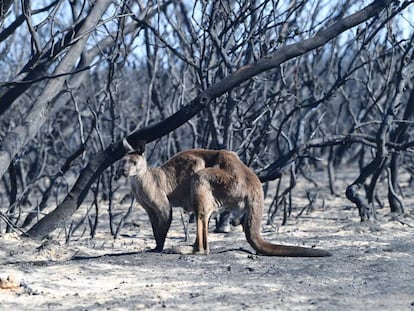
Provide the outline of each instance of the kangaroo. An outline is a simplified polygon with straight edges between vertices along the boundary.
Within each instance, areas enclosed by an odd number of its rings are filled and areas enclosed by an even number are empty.
[[[302,247],[273,244],[263,239],[261,232],[261,226],[264,204],[264,195],[261,183],[259,179],[252,170],[245,165],[234,152],[223,150],[190,149],[177,154],[159,167],[149,167],[145,158],[143,152],[135,153],[133,151],[126,156],[126,163],[123,174],[130,177],[132,190],[137,202],[144,208],[148,215],[151,223],[156,243],[155,251],[162,251],[172,218],[172,206],[180,206],[188,212],[194,212],[196,216],[196,238],[193,248],[193,253],[209,254],[208,238],[208,225],[211,214],[221,206],[232,207],[240,210],[240,214],[244,212],[244,222],[243,227],[247,241],[258,254],[269,256],[315,257],[332,256],[328,251]],[[132,149],[125,139],[123,144],[127,148]]]

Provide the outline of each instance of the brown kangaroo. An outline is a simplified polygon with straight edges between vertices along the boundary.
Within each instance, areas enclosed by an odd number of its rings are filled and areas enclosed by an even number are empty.
[[[124,169],[124,176],[130,176],[132,191],[137,201],[148,213],[156,242],[156,247],[153,251],[162,251],[172,218],[172,206],[181,206],[188,212],[195,212],[197,221],[197,228],[196,239],[193,249],[194,253],[209,254],[208,237],[208,222],[213,211],[222,206],[236,208],[244,211],[245,217],[243,229],[248,242],[258,254],[269,256],[289,256],[312,257],[332,256],[328,251],[302,247],[279,245],[265,241],[261,234],[261,226],[264,204],[264,196],[261,183],[257,176],[239,158],[236,153],[225,150],[215,150],[191,149],[177,154],[165,163],[159,167],[148,167],[143,153],[131,153],[126,156],[127,162]],[[130,145],[124,139],[124,146],[130,149]]]

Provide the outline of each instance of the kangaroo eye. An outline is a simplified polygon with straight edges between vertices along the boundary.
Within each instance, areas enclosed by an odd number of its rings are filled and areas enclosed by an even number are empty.
[[[137,165],[137,161],[133,160],[135,161],[132,161],[133,166],[134,165]]]

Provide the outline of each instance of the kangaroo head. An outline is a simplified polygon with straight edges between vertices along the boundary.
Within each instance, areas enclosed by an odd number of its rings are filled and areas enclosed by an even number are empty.
[[[126,177],[138,175],[142,175],[147,169],[147,163],[143,153],[141,156],[140,154],[128,154],[125,158],[125,164],[123,170],[123,175]]]

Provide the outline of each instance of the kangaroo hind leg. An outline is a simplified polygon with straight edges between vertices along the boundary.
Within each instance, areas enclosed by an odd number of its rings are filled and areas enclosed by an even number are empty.
[[[193,208],[196,215],[197,224],[196,240],[193,247],[193,253],[205,254],[209,254],[208,234],[209,220],[211,215],[221,204],[220,198],[214,195],[223,191],[218,189],[222,189],[227,179],[226,173],[219,169],[215,168],[207,168],[193,175],[191,186],[191,196]]]
[[[208,235],[208,230],[209,220],[211,215],[214,210],[213,205],[209,202],[210,200],[204,196],[197,196],[194,201],[194,206],[196,210],[196,223],[197,229],[196,236],[196,240],[193,247],[193,253],[200,254],[209,254]]]
[[[195,212],[196,218],[196,225],[197,229],[196,234],[196,240],[193,247],[193,253],[200,254],[209,254],[208,237],[208,229],[209,219],[214,210],[214,198],[211,191],[209,183],[203,178],[199,176],[197,176],[192,185],[191,194],[193,207]]]

